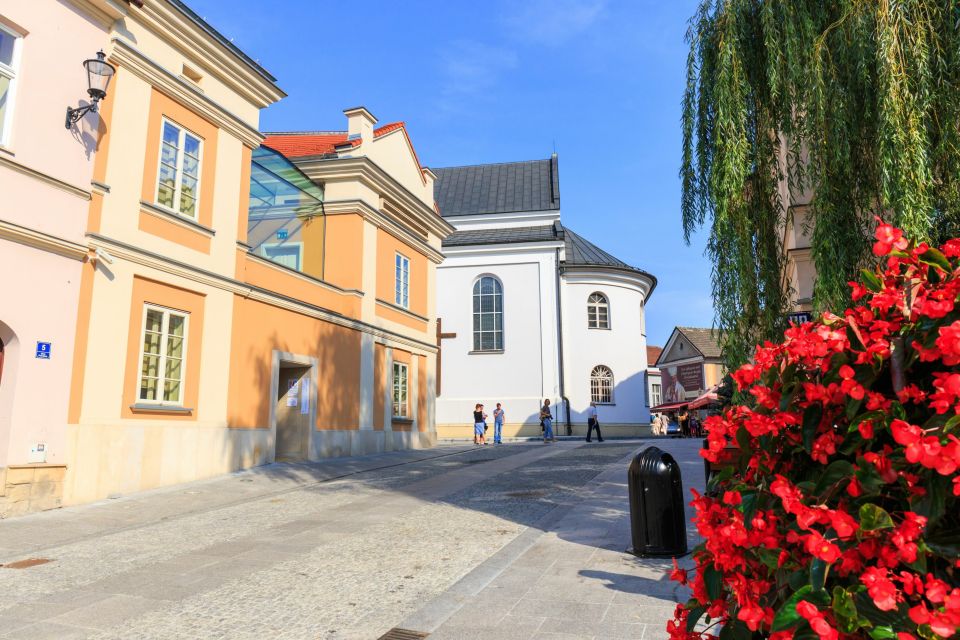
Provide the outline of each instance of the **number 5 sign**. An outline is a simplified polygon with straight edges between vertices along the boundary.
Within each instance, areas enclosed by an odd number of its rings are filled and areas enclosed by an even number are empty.
[[[36,348],[35,357],[39,359],[50,359],[51,355],[51,343],[38,341],[36,344]]]

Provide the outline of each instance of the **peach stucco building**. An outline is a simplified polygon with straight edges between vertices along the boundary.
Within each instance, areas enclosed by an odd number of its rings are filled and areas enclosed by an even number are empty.
[[[20,375],[32,365],[35,325],[0,304],[0,331],[21,331],[6,350],[16,367],[13,383],[0,379],[0,403],[13,388],[17,400],[44,404],[48,427],[0,405],[0,437],[12,444],[6,463],[24,461],[24,446],[45,437],[48,464],[60,464],[62,481],[51,487],[58,503],[73,504],[196,479],[282,459],[310,459],[431,445],[436,439],[433,410],[437,351],[434,284],[442,239],[451,231],[433,202],[433,175],[420,164],[403,122],[376,128],[376,119],[364,108],[347,109],[345,132],[271,135],[266,146],[258,125],[260,110],[285,96],[272,76],[178,0],[90,1],[89,42],[74,42],[78,62],[101,46],[116,73],[98,114],[89,115],[77,132],[55,131],[65,152],[76,137],[92,147],[86,164],[62,168],[53,197],[75,199],[76,205],[56,211],[69,235],[45,250],[43,260],[65,262],[50,278],[70,282],[38,301],[26,282],[16,296],[33,315],[57,326],[48,374]],[[7,260],[8,230],[5,193],[0,218],[1,260]],[[36,199],[23,195],[32,208],[10,222],[23,225],[35,219]],[[16,251],[37,251],[34,240],[19,238]],[[84,78],[79,74],[69,98],[82,96]],[[0,1],[0,25],[5,24],[9,2]],[[0,149],[0,180],[7,163]],[[19,511],[55,505],[19,506]]]

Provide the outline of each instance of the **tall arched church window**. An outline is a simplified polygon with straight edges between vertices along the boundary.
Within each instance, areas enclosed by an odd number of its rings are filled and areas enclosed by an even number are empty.
[[[589,296],[587,308],[588,314],[588,328],[595,329],[609,329],[609,304],[605,295],[596,291]]]
[[[591,396],[591,401],[598,403],[602,403],[609,404],[613,402],[613,394],[614,380],[612,372],[609,368],[603,365],[598,365],[593,368],[590,378]]]
[[[491,276],[483,276],[476,281],[473,288],[473,351],[498,351],[503,350],[503,299],[502,286],[499,280]]]

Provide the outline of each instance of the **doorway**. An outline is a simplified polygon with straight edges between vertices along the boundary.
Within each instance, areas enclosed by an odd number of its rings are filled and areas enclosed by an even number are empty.
[[[279,462],[301,461],[308,458],[311,429],[311,391],[310,366],[281,362],[279,367],[277,391],[275,402],[276,439],[275,460]]]

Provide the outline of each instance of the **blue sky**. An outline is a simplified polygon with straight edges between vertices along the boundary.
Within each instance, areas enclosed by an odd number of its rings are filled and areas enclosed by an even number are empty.
[[[344,108],[364,104],[382,123],[404,119],[422,163],[433,167],[546,158],[556,149],[560,163],[562,219],[563,223],[622,260],[655,274],[660,282],[647,308],[648,343],[663,345],[675,325],[711,327],[713,315],[710,294],[710,265],[703,256],[704,234],[685,246],[680,223],[680,101],[685,78],[685,24],[696,8],[695,0],[532,0],[345,2],[234,0],[186,0],[195,11],[276,76],[288,97],[262,112],[263,131],[345,129]]]

